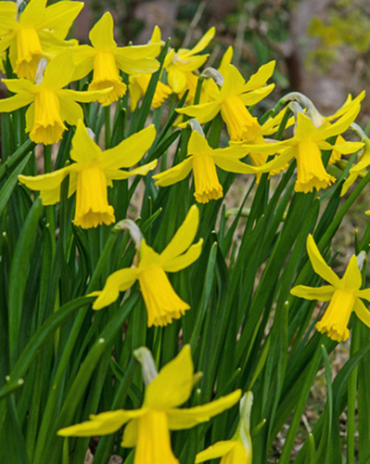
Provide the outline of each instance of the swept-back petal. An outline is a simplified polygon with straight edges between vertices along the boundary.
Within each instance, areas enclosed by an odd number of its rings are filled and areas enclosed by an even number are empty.
[[[121,57],[120,49],[116,49],[115,54],[114,52],[116,63],[119,69],[128,74],[139,74],[143,73],[151,74],[158,70],[160,65],[158,61],[155,58],[147,57],[135,60],[124,57],[126,56]]]
[[[28,93],[21,93],[13,96],[9,98],[4,99],[0,99],[0,113],[3,112],[11,112],[16,110],[29,104],[34,100],[34,96],[32,94]]]
[[[136,410],[128,411],[124,410],[120,410],[105,412],[95,415],[90,415],[90,420],[61,429],[56,433],[60,436],[69,436],[86,437],[100,435],[105,435],[113,433],[118,430],[131,419],[135,419],[145,414],[146,410],[143,408]]]
[[[210,420],[212,417],[221,413],[235,405],[239,400],[241,396],[241,390],[236,390],[228,395],[220,397],[220,398],[204,405],[199,406],[187,409],[175,409],[168,411],[169,428],[173,430],[187,429],[195,426],[200,423]]]
[[[168,186],[181,181],[186,178],[192,169],[192,157],[187,157],[184,161],[173,167],[161,173],[154,175],[152,178],[156,180],[155,185],[158,185],[164,187]]]
[[[228,66],[230,65],[233,57],[233,47],[231,46],[230,45],[224,54],[221,60],[220,66],[219,66],[218,70],[221,74],[223,77],[227,72]]]
[[[370,288],[365,289],[359,290],[356,292],[356,296],[361,297],[359,298],[366,299],[368,301],[370,301]]]
[[[366,326],[370,327],[370,313],[369,311],[364,304],[359,298],[355,298],[354,310],[357,316]]]
[[[294,139],[300,141],[308,139],[311,140],[315,140],[323,137],[318,137],[317,132],[318,134],[318,129],[314,125],[313,121],[307,116],[303,113],[299,112],[297,116],[297,122]]]
[[[208,45],[215,35],[216,30],[215,27],[211,27],[198,42],[191,50],[187,51],[186,52],[188,56],[192,56],[197,54],[205,49]],[[182,51],[180,48],[179,52]]]
[[[199,153],[204,154],[208,153],[212,154],[212,149],[209,145],[206,138],[201,135],[197,130],[194,130],[191,135],[188,144],[188,149],[187,151],[189,155],[191,155]]]
[[[362,278],[361,273],[358,267],[357,260],[356,256],[352,256],[347,267],[344,275],[341,281],[341,287],[351,290],[359,290],[361,286],[362,282]]]
[[[243,92],[254,90],[259,88],[263,86],[266,82],[273,74],[276,62],[275,61],[271,61],[266,64],[261,66],[256,73],[252,75],[243,88]]]
[[[300,285],[291,289],[290,293],[295,296],[309,300],[317,300],[322,302],[329,301],[332,297],[334,293],[335,289],[333,286],[325,286],[314,288],[316,287],[311,287]]]
[[[84,118],[82,107],[76,102],[69,98],[63,98],[63,96],[59,98],[60,108],[60,115],[62,120],[67,122],[70,125],[77,125],[78,121]]]
[[[123,140],[120,144],[113,148],[105,151],[101,161],[102,166],[106,169],[118,169],[131,167],[139,162],[153,143],[156,135],[156,131],[155,127],[152,123],[151,125]]]
[[[132,419],[125,427],[121,444],[122,447],[135,447],[136,443],[137,443],[138,429],[138,420],[136,419]]]
[[[280,155],[275,157],[273,160],[260,166],[249,167],[256,173],[263,173],[270,172],[277,169],[285,169],[287,163],[294,157],[295,153],[294,148],[288,148]],[[273,154],[275,151],[269,151],[267,146],[266,150],[258,150],[257,147],[266,147],[263,145],[256,145],[255,147],[252,146],[248,146],[248,153],[257,153]],[[251,150],[250,147],[253,147]]]
[[[72,141],[72,149],[70,155],[72,159],[78,163],[83,164],[90,164],[94,159],[99,160],[102,152],[100,148],[92,139],[89,135],[87,130],[81,118],[77,124],[77,128]]]
[[[185,87],[187,82],[185,73],[180,69],[176,66],[172,65],[168,68],[168,73],[167,77],[169,86],[170,86],[175,93],[179,93],[183,91]]]
[[[245,80],[239,71],[234,65],[230,64],[226,69],[224,79],[225,77],[224,83],[221,89],[221,96],[224,97],[231,95],[238,95],[242,93],[245,82]]]
[[[44,191],[54,191],[58,189],[60,190],[60,186],[64,179],[68,174],[76,168],[72,165],[50,173],[36,176],[29,176],[19,175],[18,180],[32,190],[41,191],[41,193]],[[56,201],[52,203],[49,202],[45,203],[43,199],[43,204],[54,204]],[[60,199],[58,197],[57,201]]]
[[[114,180],[119,180],[126,179],[132,176],[137,175],[145,176],[147,173],[155,168],[157,164],[157,160],[153,160],[152,162],[142,165],[136,168],[129,171],[124,171],[116,169],[114,170],[104,170],[106,177],[107,175],[107,179]]]
[[[161,261],[164,266],[170,260],[180,255],[186,251],[194,240],[198,228],[199,220],[199,210],[196,205],[192,205],[190,208],[184,221],[175,234],[170,242],[161,254]]]
[[[31,94],[37,89],[36,85],[29,80],[25,79],[21,78],[23,79],[2,79],[2,82],[6,85],[7,89],[14,93],[20,93],[24,92],[31,93]]]
[[[200,452],[196,455],[195,464],[198,464],[203,462],[221,457],[227,454],[236,444],[236,440],[226,440],[224,441],[220,441],[209,447],[203,451]]]
[[[67,50],[57,55],[46,67],[42,83],[42,87],[56,90],[64,87],[70,83],[73,79],[74,69],[73,57],[73,53],[71,50]]]
[[[1,19],[0,30],[0,37],[8,33],[12,29],[14,28],[16,21],[15,22],[17,11],[17,4],[14,2],[4,1],[0,1],[0,15]]]
[[[272,92],[275,87],[275,84],[272,84],[265,86],[250,92],[243,94],[240,95],[240,98],[245,106],[250,106],[256,104]]]
[[[74,65],[74,69],[73,80],[77,80],[81,79],[87,75],[94,67],[94,58],[97,52],[94,48],[88,45],[81,45],[71,50]]]
[[[114,51],[115,55],[123,59],[132,60],[136,61],[137,60],[141,60],[147,58],[155,58],[159,54],[161,47],[161,42],[153,43],[143,45],[121,47]]]
[[[227,154],[220,154],[215,155],[215,154],[212,155],[215,163],[218,167],[228,172],[248,174],[255,174],[256,172],[255,168],[238,160],[234,158],[228,157]]]
[[[39,15],[37,27],[40,29],[51,29],[56,36],[60,39],[64,39],[67,35],[70,28],[73,22],[83,7],[85,3],[76,1],[70,1],[64,0],[64,1],[56,3],[47,7],[42,15]]]
[[[114,39],[113,34],[113,29],[114,25],[112,15],[107,11],[98,22],[94,25],[89,34],[89,38],[93,46],[98,49],[105,49],[116,48],[117,44]]]
[[[124,291],[131,287],[137,279],[139,273],[137,268],[126,268],[117,271],[110,275],[107,280],[103,289],[99,294],[93,305],[93,310],[98,310],[116,301],[121,291]],[[94,292],[95,296],[98,292]]]
[[[67,97],[79,102],[89,102],[96,101],[103,96],[109,93],[112,89],[112,87],[110,87],[105,89],[94,91],[77,91],[69,89],[64,89],[60,91],[59,95]]]
[[[319,275],[325,280],[335,287],[342,287],[339,277],[335,273],[327,264],[324,260],[314,240],[312,235],[310,234],[307,239],[307,251],[313,268],[315,272]]]
[[[350,142],[340,143],[335,145],[331,145],[325,142],[320,142],[320,141],[317,143],[320,149],[328,150],[329,149],[334,150],[342,154],[350,154],[355,152],[361,149],[364,145],[362,142]]]
[[[202,249],[203,239],[200,239],[196,244],[191,246],[186,252],[181,255],[168,260],[167,262],[163,264],[163,267],[166,272],[177,272],[189,266],[198,259],[201,253]]]
[[[144,405],[153,409],[157,409],[168,410],[183,404],[190,396],[193,385],[193,374],[194,368],[191,355],[190,345],[186,345],[175,358],[164,366],[160,371],[157,377],[146,387]]]
[[[176,109],[177,112],[181,114],[185,114],[192,117],[198,119],[199,123],[204,123],[209,121],[217,115],[221,108],[220,101],[213,101],[197,105],[193,105],[188,107]]]
[[[38,22],[45,12],[47,0],[33,0],[28,3],[26,7],[20,16],[19,21],[21,25],[37,26]]]
[[[316,137],[322,140],[342,133],[346,131],[351,123],[355,120],[360,110],[360,104],[357,100],[353,100],[349,107],[348,111],[335,122],[334,123],[323,128],[319,128],[317,133]]]

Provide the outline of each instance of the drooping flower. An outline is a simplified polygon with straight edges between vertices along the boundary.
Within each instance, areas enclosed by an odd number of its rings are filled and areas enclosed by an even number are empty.
[[[64,40],[74,20],[78,15],[84,4],[76,1],[61,1],[46,7],[46,0],[30,0],[23,12],[18,16],[17,6],[16,2],[0,2],[0,13],[1,17],[0,32],[0,53],[9,48],[9,57],[14,71],[19,78],[35,79],[38,64],[41,58],[46,58],[48,50],[52,47],[64,47],[68,45]]]
[[[163,367],[158,374],[151,354],[147,348],[141,348],[135,351],[135,355],[142,364],[144,380],[146,384],[144,400],[142,407],[136,410],[118,410],[91,415],[89,421],[67,427],[58,431],[58,435],[84,437],[99,435],[105,435],[113,433],[126,424],[124,431],[122,443],[122,447],[135,447],[134,464],[179,464],[179,460],[175,456],[171,448],[170,435],[170,430],[188,429],[206,421],[228,409],[237,403],[241,395],[241,391],[237,390],[212,402],[191,408],[178,408],[191,396],[191,391],[199,376],[195,374],[189,345],[185,345],[175,359],[174,359]]]
[[[223,170],[236,173],[252,173],[250,167],[239,160],[246,156],[246,150],[241,146],[236,146],[216,149],[212,149],[205,138],[195,129],[189,138],[187,158],[177,165],[159,174],[154,175],[153,178],[157,180],[155,185],[163,186],[168,186],[185,179],[191,171],[193,171],[195,187],[195,191],[194,195],[197,202],[202,203],[206,203],[212,199],[216,200],[223,197],[223,189],[218,179],[216,165]]]
[[[145,94],[149,84],[151,78],[151,74],[134,74],[129,76],[129,86],[130,102],[130,106],[132,113],[136,109],[139,99]],[[156,87],[151,104],[152,108],[158,108],[168,97],[172,92],[170,87],[159,80]],[[151,43],[161,43],[161,32],[158,26],[155,26],[150,42]]]
[[[90,31],[89,36],[92,46],[87,45],[83,45],[73,49],[73,55],[76,68],[74,76],[76,80],[84,77],[93,69],[93,79],[89,86],[89,90],[97,90],[111,88],[110,92],[98,99],[104,106],[109,105],[113,102],[116,101],[126,93],[126,86],[119,74],[120,69],[127,74],[152,73],[158,70],[159,66],[159,62],[155,59],[159,52],[161,47],[161,43],[152,43],[147,45],[118,47],[113,35],[113,19],[110,13],[106,12]]]
[[[17,94],[9,98],[0,100],[0,112],[11,112],[25,106],[30,105],[26,113],[26,132],[30,134],[30,138],[36,143],[42,143],[46,145],[59,142],[66,127],[64,121],[71,125],[76,125],[78,120],[83,118],[82,108],[76,102],[88,102],[95,101],[110,90],[106,90],[91,92],[87,91],[83,92],[62,88],[72,81],[74,68],[69,50],[55,57],[46,67],[42,80],[35,83],[25,79],[7,79],[3,80],[9,90]]]
[[[313,191],[314,188],[318,190],[330,186],[336,179],[326,171],[322,159],[321,150],[334,150],[345,154],[352,153],[362,148],[363,143],[357,142],[345,142],[332,145],[325,140],[331,137],[343,133],[355,119],[360,109],[360,105],[357,101],[353,101],[347,112],[335,122],[329,126],[323,127],[315,127],[311,119],[303,113],[298,113],[294,137],[285,141],[268,143],[251,145],[243,144],[249,154],[255,152],[269,154],[281,153],[281,155],[264,165],[258,167],[253,167],[256,173],[262,173],[284,168],[291,159],[296,158],[297,164],[297,180],[295,184],[295,191],[307,193]]]
[[[176,51],[172,49],[165,58],[164,66],[167,71],[167,75],[168,83],[175,94],[182,94],[187,88],[191,92],[189,92],[188,98],[194,98],[197,76],[193,73],[203,65],[210,54],[199,55],[208,45],[215,35],[215,28],[211,27],[193,48],[189,50],[189,49],[182,48]]]
[[[265,65],[261,66],[259,70],[246,82],[236,67],[231,64],[224,68],[224,81],[221,88],[215,85],[207,89],[209,102],[207,102],[178,109],[177,112],[196,118],[201,123],[205,123],[211,120],[220,112],[223,120],[225,121],[230,138],[234,141],[248,140],[255,140],[257,136],[261,134],[261,127],[256,118],[251,115],[246,107],[255,104],[267,96],[274,89],[274,84],[265,85],[266,81],[270,78],[274,70],[275,62],[271,61]]]
[[[250,417],[253,400],[253,392],[247,392],[242,396],[240,403],[240,420],[236,432],[231,440],[221,441],[216,443],[205,450],[197,454],[195,464],[221,457],[220,464],[252,464],[252,442],[250,432]]]
[[[137,245],[139,257],[139,263],[137,267],[125,268],[117,271],[109,276],[102,291],[93,292],[92,295],[98,296],[93,305],[93,309],[98,310],[117,300],[120,291],[124,291],[131,287],[135,281],[139,281],[148,316],[148,326],[163,326],[182,316],[186,310],[190,309],[189,305],[182,300],[175,292],[165,272],[176,272],[187,267],[200,257],[203,239],[199,240],[195,245],[191,245],[195,237],[199,221],[199,212],[197,206],[192,206],[189,211],[185,220],[162,253],[157,253],[142,239]]]
[[[359,319],[370,328],[370,313],[360,298],[370,301],[370,289],[366,289],[360,290],[362,283],[362,277],[357,262],[356,256],[352,256],[343,277],[341,280],[326,263],[320,253],[312,235],[309,235],[307,239],[307,251],[313,268],[316,273],[331,285],[328,285],[316,288],[300,285],[295,287],[291,290],[291,294],[298,297],[310,300],[316,300],[324,302],[330,301],[323,317],[316,325],[317,330],[323,333],[327,332],[327,335],[332,339],[338,342],[347,340],[349,336],[349,331],[347,327],[352,311],[354,311]]]
[[[83,228],[89,228],[104,224],[109,225],[115,221],[114,211],[112,206],[108,204],[107,187],[113,185],[112,180],[126,179],[133,175],[146,175],[148,171],[155,168],[156,161],[141,166],[130,171],[124,171],[120,168],[127,168],[137,164],[154,141],[156,132],[154,126],[150,126],[124,140],[117,146],[104,152],[100,148],[90,137],[86,128],[80,119],[72,143],[71,159],[76,162],[55,172],[32,177],[20,175],[19,180],[32,190],[39,190],[43,204],[48,205],[54,204],[60,201],[61,182],[69,175],[69,186],[68,197],[76,191],[76,204],[74,224]]]

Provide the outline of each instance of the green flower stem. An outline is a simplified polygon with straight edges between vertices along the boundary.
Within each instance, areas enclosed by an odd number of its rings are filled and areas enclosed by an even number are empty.
[[[350,376],[348,384],[348,395],[347,418],[347,464],[355,464],[355,432],[356,428],[355,424],[356,404],[357,383],[358,369],[358,365],[355,366]],[[360,349],[360,332],[359,321],[355,318],[352,332],[350,353],[351,357]]]

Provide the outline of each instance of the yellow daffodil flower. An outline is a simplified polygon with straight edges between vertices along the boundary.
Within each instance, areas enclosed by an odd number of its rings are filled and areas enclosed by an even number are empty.
[[[216,85],[213,86],[213,91],[208,88],[208,93],[210,101],[196,105],[178,109],[175,111],[196,118],[201,123],[205,123],[211,120],[220,112],[222,117],[226,124],[231,140],[235,141],[248,140],[254,140],[261,132],[261,128],[256,118],[252,117],[246,107],[255,104],[267,96],[274,89],[274,84],[265,86],[266,81],[270,78],[274,70],[275,62],[271,62],[260,67],[256,74],[252,75],[248,82],[245,81],[236,67],[230,64],[224,71],[224,82],[221,88]]]
[[[134,464],[179,464],[179,460],[175,456],[171,448],[170,430],[188,429],[206,421],[228,409],[237,403],[241,395],[241,391],[237,390],[207,404],[189,408],[180,409],[179,406],[189,399],[193,387],[200,375],[194,375],[194,369],[189,345],[185,345],[176,358],[163,367],[157,375],[154,361],[148,349],[142,348],[135,351],[135,356],[142,362],[143,374],[146,385],[144,400],[142,407],[137,410],[117,410],[89,416],[91,420],[58,430],[58,435],[83,437],[112,434],[126,424],[124,431],[122,443],[122,447],[135,447],[135,453]]]
[[[192,95],[190,98],[194,98],[197,79],[197,76],[193,73],[203,65],[210,54],[199,55],[208,45],[215,35],[215,28],[212,26],[191,50],[182,48],[176,51],[172,50],[169,52],[165,60],[164,65],[167,71],[168,84],[176,94],[180,94],[188,89]]]
[[[74,68],[69,50],[57,56],[46,66],[42,82],[33,84],[30,80],[22,79],[4,79],[7,88],[16,95],[6,99],[0,100],[0,112],[11,112],[25,106],[30,105],[26,113],[26,132],[30,134],[30,138],[36,143],[42,143],[47,145],[59,142],[66,127],[64,121],[71,125],[76,125],[78,120],[83,118],[82,108],[75,102],[88,102],[95,101],[103,94],[110,90],[91,92],[82,92],[62,88],[71,82]]]
[[[89,36],[92,46],[87,45],[83,45],[73,49],[74,60],[76,67],[74,78],[77,80],[83,78],[93,69],[93,79],[89,86],[89,90],[97,90],[111,88],[110,92],[98,100],[104,105],[108,105],[122,97],[126,92],[126,86],[119,74],[120,69],[127,74],[152,73],[158,70],[159,66],[159,62],[154,58],[160,51],[161,43],[153,43],[146,45],[137,46],[117,47],[113,34],[113,19],[110,13],[106,12],[90,31]]]
[[[253,400],[253,392],[247,392],[242,396],[240,403],[240,420],[236,432],[231,440],[221,441],[216,443],[205,450],[197,454],[195,464],[221,457],[220,464],[252,464],[252,442],[250,434],[250,417]]]
[[[130,102],[130,106],[132,113],[136,109],[139,99],[145,94],[149,84],[151,78],[151,74],[135,74],[129,76],[129,86]],[[167,85],[160,81],[158,81],[151,105],[153,109],[161,106],[164,101],[172,92],[171,88]],[[149,43],[161,43],[161,32],[158,26],[155,26],[151,39]]]
[[[336,179],[326,171],[322,161],[321,150],[336,150],[341,153],[347,154],[352,153],[362,148],[363,143],[355,142],[350,142],[338,143],[334,145],[329,144],[326,139],[344,132],[355,119],[360,109],[360,104],[355,100],[346,113],[335,122],[329,126],[317,128],[309,117],[302,113],[298,113],[294,137],[283,142],[267,143],[260,145],[243,145],[249,153],[255,152],[269,154],[281,153],[281,155],[264,165],[259,167],[253,167],[256,173],[270,172],[274,170],[284,168],[292,158],[296,158],[297,162],[297,180],[295,184],[295,191],[307,193],[313,191],[314,188],[318,190],[330,186]]]
[[[84,4],[76,1],[60,1],[50,6],[46,7],[46,0],[30,0],[23,12],[20,15],[18,20],[17,3],[0,1],[0,53],[9,48],[9,57],[14,71],[18,77],[23,78],[34,79],[38,64],[41,58],[46,57],[46,53],[50,47],[56,46],[59,47],[65,44],[63,40],[66,36],[74,20],[78,15]]]
[[[203,240],[199,240],[195,245],[191,245],[195,237],[199,221],[199,212],[197,206],[192,206],[189,211],[185,220],[163,252],[159,254],[149,247],[144,239],[137,245],[139,257],[139,266],[118,270],[109,276],[102,291],[93,292],[92,295],[98,296],[93,305],[93,309],[98,310],[117,300],[120,291],[125,291],[133,285],[138,279],[147,310],[149,327],[153,325],[162,326],[169,324],[174,319],[180,318],[190,306],[182,300],[175,292],[165,272],[176,272],[189,266],[200,257]]]
[[[361,273],[358,267],[356,256],[352,256],[343,277],[341,280],[326,263],[321,255],[313,238],[310,234],[307,239],[307,251],[313,268],[316,273],[331,285],[328,285],[316,288],[300,285],[295,287],[291,290],[291,294],[298,297],[310,300],[316,300],[324,302],[330,301],[329,305],[322,319],[316,325],[317,330],[323,333],[327,332],[327,335],[332,339],[338,342],[347,340],[349,336],[349,331],[347,327],[352,311],[354,311],[359,319],[370,328],[370,313],[365,306],[361,299],[362,298],[370,302],[370,289],[360,290],[362,283],[362,278]]]
[[[76,191],[76,204],[74,224],[83,228],[96,227],[101,224],[109,225],[115,221],[113,206],[108,205],[107,187],[113,185],[112,180],[126,179],[133,175],[146,175],[148,171],[155,168],[156,161],[141,166],[130,171],[124,171],[120,168],[128,168],[138,163],[153,142],[156,134],[154,126],[150,126],[124,140],[117,146],[104,152],[100,148],[90,137],[86,128],[80,119],[72,142],[71,159],[76,162],[55,172],[33,177],[20,175],[18,180],[33,190],[39,190],[44,205],[51,205],[60,201],[60,192],[61,184],[67,175],[69,178],[69,186],[68,197]]]
[[[207,141],[198,131],[194,130],[189,140],[187,158],[178,165],[152,177],[157,180],[155,184],[163,187],[168,186],[185,179],[192,170],[194,175],[195,191],[194,195],[197,202],[202,203],[206,203],[213,199],[216,200],[223,197],[223,189],[218,179],[216,166],[226,171],[236,173],[252,173],[250,167],[239,160],[246,156],[246,150],[240,146],[236,146],[216,149],[212,149],[209,145]]]

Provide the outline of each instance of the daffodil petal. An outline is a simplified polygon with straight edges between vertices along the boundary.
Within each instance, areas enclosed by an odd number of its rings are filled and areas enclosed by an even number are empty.
[[[194,368],[191,355],[190,345],[186,345],[175,358],[164,366],[160,371],[158,375],[148,386],[145,393],[145,406],[155,409],[174,408],[184,403],[190,396],[193,385],[193,376]]]
[[[104,159],[102,159],[102,164],[105,169],[118,169],[131,167],[139,162],[142,158],[147,150],[150,148],[154,141],[156,134],[156,130],[154,125],[150,125],[144,129],[132,135],[124,140],[114,148],[106,150],[104,153]]]
[[[106,89],[95,91],[76,91],[69,89],[64,89],[60,91],[60,95],[68,97],[76,101],[81,102],[89,102],[96,101],[100,98],[108,93],[113,89],[111,87]]]
[[[47,0],[33,0],[28,3],[26,7],[20,16],[19,22],[23,25],[30,25],[34,26],[39,20],[41,15],[43,14],[46,7]]]
[[[113,37],[113,29],[114,25],[112,15],[107,11],[101,18],[93,27],[90,31],[89,38],[94,48],[101,49],[105,49],[116,48],[117,45]]]
[[[314,240],[312,235],[310,234],[307,239],[307,250],[312,266],[316,273],[322,277],[325,280],[335,287],[340,286],[340,279],[335,273],[327,264],[324,260]]]
[[[171,66],[168,70],[168,75],[167,77],[169,86],[170,86],[175,93],[179,93],[183,91],[186,85],[186,76],[184,72],[177,67],[175,66]]]
[[[361,273],[358,267],[357,260],[356,256],[352,256],[347,267],[344,275],[341,281],[341,286],[347,289],[352,290],[359,290],[361,286],[362,282],[362,278]]]
[[[184,253],[180,256],[178,256],[169,259],[164,263],[163,267],[166,272],[177,272],[189,266],[198,259],[201,253],[202,249],[203,239],[200,239],[197,243],[193,245]]]
[[[101,156],[102,152],[100,148],[92,139],[89,135],[87,129],[83,123],[82,119],[79,119],[77,125],[76,131],[72,140],[72,149],[70,153],[71,159],[81,164],[89,164],[93,159],[97,159]]]
[[[84,2],[72,1],[67,1],[65,0],[49,6],[45,9],[44,14],[39,16],[38,21],[38,28],[41,29],[47,28],[53,30],[53,34],[56,34],[59,39],[64,39],[67,35],[70,28],[74,20],[78,15],[84,5]]]
[[[226,69],[224,77],[225,78],[224,83],[221,89],[221,94],[223,97],[231,95],[238,95],[242,93],[242,90],[245,83],[245,80],[239,71],[234,65],[230,64]]]
[[[275,87],[275,84],[271,84],[266,86],[265,86],[250,92],[240,95],[240,98],[245,106],[249,106],[253,105],[257,103],[263,99],[272,92]]]
[[[342,116],[334,123],[322,129],[319,128],[317,136],[321,139],[326,139],[335,135],[343,133],[356,118],[360,110],[360,103],[354,100],[354,104],[352,104],[346,113]]]
[[[3,99],[0,100],[0,113],[3,112],[11,112],[16,110],[29,104],[34,100],[34,96],[32,94],[26,93],[21,93],[13,96],[9,98]]]
[[[225,441],[220,441],[200,452],[196,455],[195,464],[197,464],[224,456],[235,446],[235,440],[227,440]]]
[[[342,143],[331,146],[331,149],[337,151],[342,154],[350,154],[355,152],[361,149],[364,145],[362,142],[344,142],[346,143]],[[319,147],[322,148],[321,144],[322,143],[318,142]]]
[[[2,82],[6,85],[7,89],[14,93],[18,93],[27,92],[31,94],[35,89],[35,84],[33,84],[30,80],[21,78],[23,79],[2,79]]]
[[[78,121],[84,118],[82,107],[76,102],[69,98],[65,98],[63,96],[59,98],[60,110],[60,115],[62,120],[67,122],[70,125],[77,125]]]
[[[115,52],[115,57],[117,66],[124,72],[128,74],[151,74],[158,70],[160,65],[158,61],[154,58],[148,57],[135,60],[127,58],[121,55],[121,50],[117,49]]]
[[[193,241],[195,237],[198,228],[199,222],[199,210],[196,205],[192,205],[190,208],[184,221],[175,234],[170,242],[160,255],[162,263],[167,263],[167,261],[179,256],[187,250]]]
[[[90,420],[61,429],[56,433],[60,436],[69,436],[86,437],[99,435],[105,435],[113,433],[121,428],[128,421],[139,417],[145,414],[145,409],[140,409],[138,410],[128,411],[124,410],[120,410],[105,412],[95,415],[90,415]]]
[[[211,27],[198,42],[188,53],[190,56],[195,55],[204,50],[208,45],[213,38],[214,38],[216,30],[215,27]]]
[[[158,185],[162,187],[165,187],[181,181],[186,178],[192,169],[192,157],[188,157],[187,159],[175,166],[159,174],[154,175],[152,178],[156,180],[155,185]]]
[[[124,171],[116,169],[117,170],[105,170],[105,173],[108,179],[114,180],[118,180],[127,179],[132,176],[137,175],[145,176],[147,173],[155,168],[157,164],[157,160],[154,160],[151,162],[143,165],[129,171]]]
[[[328,301],[331,299],[334,293],[335,289],[333,286],[325,286],[314,288],[316,287],[311,287],[300,285],[291,289],[290,293],[294,296],[302,298],[309,300],[315,300],[323,302]]]
[[[250,169],[254,169],[254,172],[258,172],[262,173],[269,172],[273,170],[278,169],[285,168],[286,164],[294,157],[294,149],[286,149],[281,155],[277,156],[271,161],[267,163],[260,166],[255,166],[254,168],[250,167]],[[256,150],[258,149],[254,149],[249,151],[251,153],[257,152],[258,153],[267,153],[263,151],[260,152]]]
[[[0,30],[0,37],[8,33],[10,29],[14,27],[15,20],[17,12],[17,6],[15,2],[1,1],[0,4],[0,15],[1,19]]]
[[[370,301],[370,288],[366,288],[368,289],[363,289],[356,292],[356,295],[361,298]]]
[[[138,429],[138,421],[134,419],[129,422],[125,427],[121,444],[122,447],[126,447],[128,448],[135,447],[137,441]]]
[[[212,417],[221,413],[235,405],[239,400],[241,396],[241,390],[237,390],[227,395],[222,397],[207,404],[187,409],[173,409],[168,411],[169,428],[173,430],[187,429],[195,426],[200,423],[210,420]]]
[[[188,143],[188,147],[187,151],[189,155],[200,153],[203,154],[208,153],[212,153],[212,149],[209,145],[205,137],[203,137],[197,130],[193,130]]]
[[[44,88],[54,89],[54,90],[63,88],[70,83],[73,79],[74,67],[72,55],[72,50],[68,50],[59,54],[46,66],[42,84]]]
[[[98,310],[102,308],[107,306],[118,299],[120,291],[124,291],[131,287],[138,278],[138,272],[139,272],[137,268],[126,268],[117,271],[110,275],[107,280],[103,289],[100,293],[99,297],[95,301],[93,305],[93,310]]]
[[[221,108],[220,103],[216,101],[212,101],[214,102],[209,102],[197,105],[195,105],[183,108],[176,109],[177,112],[181,114],[185,114],[192,117],[198,119],[199,123],[204,123],[209,121],[217,115]]]
[[[219,66],[218,70],[223,77],[226,72],[227,72],[228,67],[231,63],[233,56],[233,47],[231,46],[230,45],[224,54],[221,60],[220,66]]]
[[[255,174],[256,172],[255,168],[242,162],[237,159],[229,157],[226,155],[218,154],[220,155],[213,155],[213,159],[216,165],[223,170],[228,172],[248,174]]]
[[[297,116],[297,124],[294,139],[299,140],[304,140],[308,139],[316,140],[318,131],[318,130],[314,125],[312,120],[307,116],[303,113],[299,112]],[[327,137],[319,136],[320,140]],[[312,139],[315,134],[316,138]]]
[[[82,45],[71,50],[74,65],[75,65],[73,77],[73,80],[77,80],[81,79],[87,75],[94,67],[94,58],[97,53],[94,48],[88,45]]]
[[[364,304],[359,298],[356,298],[355,301],[354,310],[357,316],[366,326],[370,327],[370,313],[369,311]]]
[[[275,61],[271,61],[266,64],[261,66],[255,74],[253,74],[245,85],[243,90],[244,92],[254,90],[263,86],[272,75],[273,74],[276,62]]]

